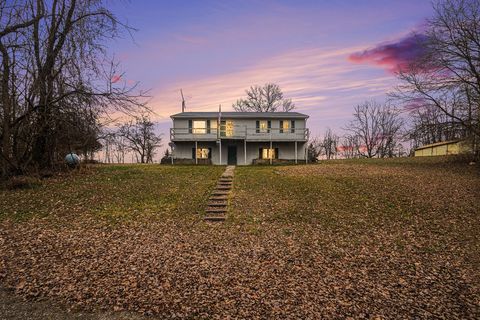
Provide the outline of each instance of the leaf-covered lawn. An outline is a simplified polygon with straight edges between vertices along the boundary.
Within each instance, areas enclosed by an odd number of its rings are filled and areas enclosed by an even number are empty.
[[[1,208],[7,208],[0,223],[0,284],[31,300],[46,297],[77,308],[136,311],[164,318],[359,318],[480,318],[480,216],[480,175],[475,167],[438,158],[357,161],[331,161],[309,166],[237,167],[229,215],[225,223],[209,224],[202,221],[201,213],[208,195],[224,167],[117,166],[103,167],[78,175],[47,180],[38,188],[5,192],[0,195]],[[74,187],[65,195],[62,191],[73,183]],[[54,205],[61,198],[61,206]]]
[[[25,190],[0,191],[0,219],[5,218],[23,219],[33,217],[59,218],[65,221],[78,217],[103,218],[113,221],[131,220],[139,217],[162,218],[180,217],[190,219],[203,210],[211,189],[225,168],[209,166],[180,166],[176,167],[155,165],[107,165],[91,167],[78,173],[60,175],[53,178],[44,180],[42,184]]]

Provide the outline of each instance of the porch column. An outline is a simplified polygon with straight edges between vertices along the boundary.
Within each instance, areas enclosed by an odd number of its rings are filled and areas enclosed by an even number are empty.
[[[247,152],[246,139],[244,139],[244,165],[247,165]]]
[[[271,165],[273,160],[272,157],[273,159],[272,154],[273,152],[272,151],[273,147],[272,149],[272,140],[270,140],[270,148],[269,152],[270,156],[269,159],[270,157],[270,163]]]
[[[308,146],[305,148],[304,149],[305,163],[308,164]]]
[[[221,141],[223,140],[219,139],[219,165],[222,165],[222,145]]]
[[[198,143],[199,142],[195,141],[195,164],[198,164],[197,153],[198,147]]]
[[[295,164],[298,164],[298,154],[297,150],[298,152],[297,145],[297,141],[295,141]]]

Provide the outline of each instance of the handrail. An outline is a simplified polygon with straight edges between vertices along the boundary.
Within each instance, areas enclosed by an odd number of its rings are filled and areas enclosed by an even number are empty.
[[[241,138],[250,139],[271,137],[274,139],[280,139],[285,138],[285,140],[308,140],[309,134],[309,128],[285,128],[273,127],[266,129],[262,129],[254,127],[247,127],[239,125],[231,126],[221,125],[220,128],[194,128],[182,127],[170,128],[170,139],[173,140],[181,138],[199,138],[208,138],[212,139],[219,138]]]

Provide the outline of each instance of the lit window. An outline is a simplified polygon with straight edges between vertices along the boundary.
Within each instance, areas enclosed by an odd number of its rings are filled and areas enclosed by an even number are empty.
[[[227,120],[225,121],[221,121],[221,136],[231,137],[234,133],[234,124],[232,120]]]
[[[290,127],[290,121],[286,120],[280,122],[280,132],[282,133],[286,132],[285,133],[289,131]]]
[[[268,132],[268,125],[267,121],[260,121],[259,124],[260,133],[264,133]]]
[[[193,133],[196,134],[205,134],[206,132],[207,127],[206,125],[206,121],[194,120],[193,123]]]
[[[262,159],[275,159],[276,157],[275,153],[275,149],[271,149],[265,148],[262,151]]]
[[[210,150],[207,148],[198,148],[197,151],[197,159],[207,159],[209,158],[209,154]]]

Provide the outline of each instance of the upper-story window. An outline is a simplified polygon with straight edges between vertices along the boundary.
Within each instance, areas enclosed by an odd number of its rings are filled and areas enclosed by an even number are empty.
[[[232,137],[234,134],[234,122],[231,120],[222,120],[221,122],[221,126],[220,130],[221,136]]]
[[[271,121],[269,120],[257,120],[256,123],[256,133],[269,133],[270,131],[271,125]]]
[[[293,120],[280,120],[280,133],[289,133],[287,132],[295,133],[295,121]]]
[[[204,120],[194,120],[193,123],[193,133],[196,134],[205,134],[206,132],[206,121]]]
[[[211,134],[212,122],[211,120],[189,120],[189,133],[198,134]],[[214,120],[213,127],[216,127],[216,123]]]

